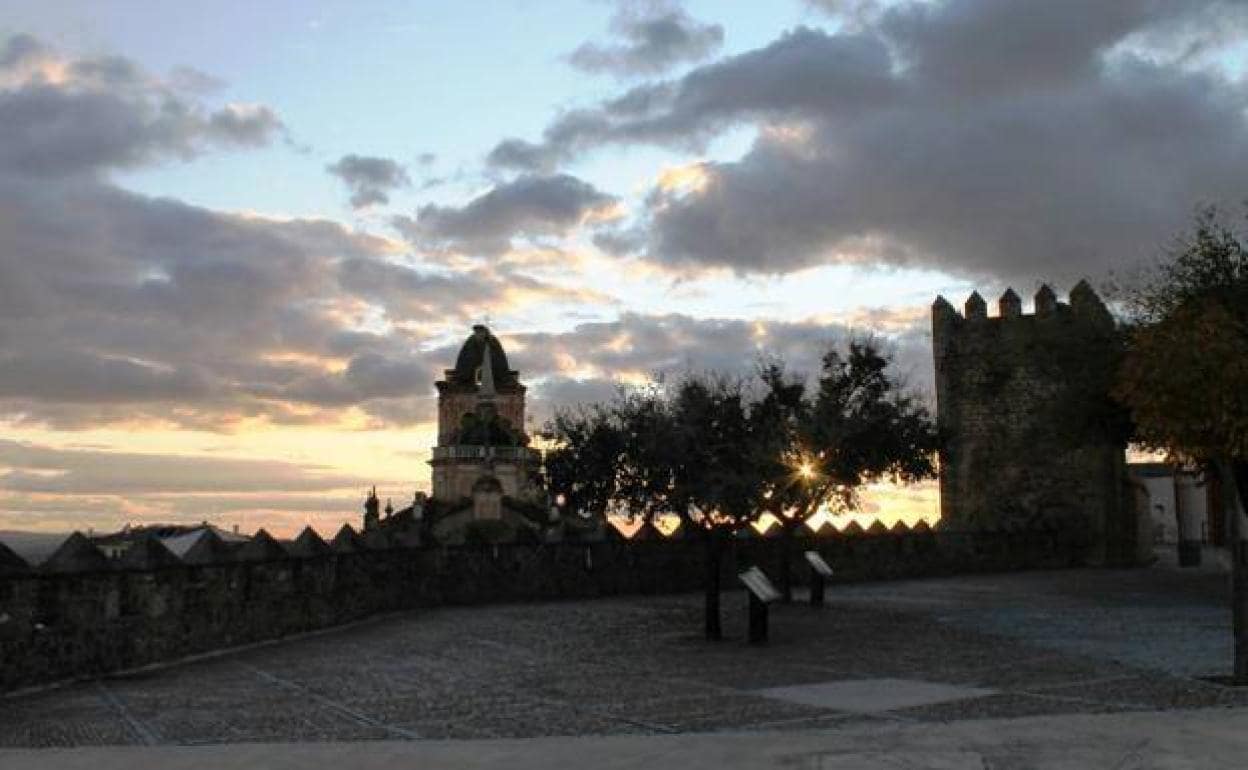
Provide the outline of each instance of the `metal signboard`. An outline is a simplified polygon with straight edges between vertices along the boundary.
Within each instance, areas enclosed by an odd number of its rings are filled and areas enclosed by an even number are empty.
[[[815,572],[824,578],[830,578],[833,574],[833,570],[818,552],[813,550],[804,552],[804,556],[809,564]]]
[[[765,603],[773,602],[779,599],[781,595],[764,573],[757,567],[753,567],[739,574],[739,579],[756,598]]]

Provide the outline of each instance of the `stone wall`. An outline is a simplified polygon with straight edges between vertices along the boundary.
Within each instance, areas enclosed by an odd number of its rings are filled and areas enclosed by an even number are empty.
[[[1035,297],[1035,313],[1024,315],[1020,298],[1010,289],[999,299],[997,315],[989,318],[985,301],[975,292],[960,313],[941,297],[932,308],[938,422],[942,435],[940,487],[942,519],[956,529],[1051,524],[1074,527],[1088,532],[1101,560],[1124,561],[1134,550],[1129,544],[1121,554],[1111,553],[1104,545],[1134,533],[1134,507],[1125,492],[1125,443],[1118,434],[1108,397],[1118,344],[1112,317],[1090,286],[1083,282],[1070,292],[1069,304],[1060,302],[1048,287],[1042,287]]]
[[[655,539],[441,548],[399,547],[372,537],[369,547],[341,534],[332,547],[307,533],[294,543],[279,546],[273,540],[225,553],[214,563],[185,564],[153,542],[145,558],[100,562],[80,539],[71,558],[54,557],[41,567],[24,569],[10,552],[0,567],[0,692],[121,670],[342,624],[381,612],[453,605],[696,591],[702,586],[706,549],[701,539]],[[785,553],[797,583],[809,574],[801,552],[817,548],[834,567],[837,582],[1065,566],[1077,563],[1084,546],[1058,531],[935,533],[921,526],[917,530],[824,532],[785,545],[780,539],[761,537],[731,541],[722,584],[735,587],[735,569],[756,563],[775,577]]]
[[[464,414],[473,413],[477,410],[479,398],[475,387],[466,388],[443,384],[439,389],[438,408],[438,446],[452,446],[454,434],[459,428]],[[525,430],[525,388],[520,385],[511,385],[501,388],[494,399],[495,408],[498,414],[505,419],[516,429]]]

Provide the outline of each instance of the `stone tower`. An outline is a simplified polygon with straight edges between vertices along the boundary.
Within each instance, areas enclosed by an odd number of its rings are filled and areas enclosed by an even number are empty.
[[[468,498],[486,488],[495,489],[495,485],[481,479],[495,479],[500,494],[515,498],[530,497],[530,479],[540,466],[540,454],[528,446],[528,438],[523,431],[525,387],[519,381],[517,372],[510,369],[505,351],[497,338],[484,325],[477,325],[460,350],[454,368],[446,370],[444,379],[436,383],[438,394],[438,441],[433,450],[432,497],[437,501],[453,502]]]
[[[1125,446],[1107,397],[1119,349],[1113,318],[1087,282],[1080,282],[1063,304],[1047,285],[1036,293],[1034,314],[1023,314],[1021,299],[1011,288],[999,299],[997,316],[989,317],[984,299],[974,292],[960,313],[941,296],[932,307],[937,415],[942,437],[940,484],[942,519],[946,529],[961,530],[1045,524],[1069,525],[1087,533],[1093,543],[1104,544],[1133,536],[1133,518],[1124,500]]]

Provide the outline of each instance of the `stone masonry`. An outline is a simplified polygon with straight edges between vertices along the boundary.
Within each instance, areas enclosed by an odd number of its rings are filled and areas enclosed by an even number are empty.
[[[207,537],[180,559],[154,541],[119,560],[108,559],[82,535],[74,535],[43,564],[32,568],[14,554],[0,562],[0,692],[121,670],[338,625],[383,612],[434,606],[685,592],[700,588],[706,575],[704,542],[697,538],[677,537],[630,540],[615,536],[590,541],[483,546],[419,547],[395,542],[379,529],[363,539],[346,526],[329,544],[308,529],[292,543],[282,543],[260,533],[244,546],[231,546]],[[1077,544],[1058,531],[950,533],[918,526],[914,530],[852,527],[840,533],[829,526],[800,540],[788,553],[794,575],[804,576],[802,551],[816,548],[837,567],[836,582],[1068,566],[1078,561]],[[732,585],[739,566],[753,563],[774,575],[784,554],[779,538],[760,537],[732,541],[730,557],[723,561],[722,583]]]
[[[962,314],[939,296],[932,307],[937,413],[942,436],[940,487],[943,526],[966,529],[1057,524],[1087,534],[1095,561],[1130,562],[1134,547],[1122,542],[1132,537],[1134,512],[1125,495],[1125,443],[1116,428],[1108,393],[1118,348],[1114,322],[1102,301],[1085,281],[1070,292],[1069,303],[1060,302],[1050,287],[1042,286],[1035,296],[1035,313],[1023,314],[1021,298],[1010,288],[1000,298],[996,317],[988,316],[986,303],[977,292],[968,299]],[[1114,553],[1106,552],[1106,542],[1115,543]]]

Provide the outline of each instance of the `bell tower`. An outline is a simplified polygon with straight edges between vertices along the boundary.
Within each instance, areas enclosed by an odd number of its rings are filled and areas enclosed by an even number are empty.
[[[530,497],[530,477],[540,464],[540,455],[528,446],[529,438],[523,431],[525,386],[520,383],[517,372],[511,369],[500,341],[483,325],[476,325],[459,351],[454,369],[445,370],[444,379],[436,383],[438,394],[438,441],[433,450],[432,496],[436,500],[452,502],[472,497],[480,480],[492,478],[499,483],[503,495],[519,498]]]

